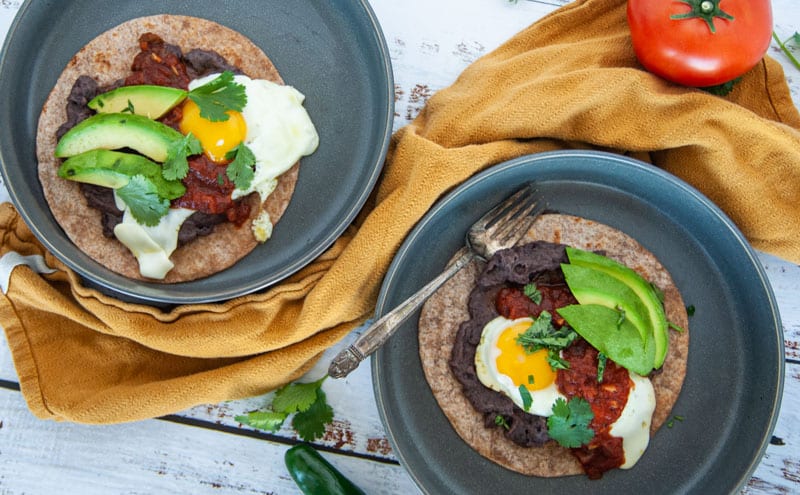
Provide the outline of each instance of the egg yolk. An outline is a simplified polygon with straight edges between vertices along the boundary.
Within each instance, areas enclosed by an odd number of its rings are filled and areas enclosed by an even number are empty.
[[[181,132],[186,135],[190,132],[199,140],[207,157],[215,163],[223,163],[227,162],[225,155],[237,146],[245,139],[247,130],[246,123],[241,113],[233,111],[226,112],[229,116],[228,120],[212,122],[200,116],[200,108],[192,101],[187,99],[183,107],[183,114],[179,127]]]
[[[500,353],[495,360],[498,372],[509,377],[516,386],[523,385],[530,390],[539,390],[547,387],[554,382],[556,374],[552,369],[547,360],[547,350],[541,349],[529,354],[516,341],[517,336],[526,331],[530,326],[530,322],[522,322],[511,326],[502,332],[498,338],[496,345]]]

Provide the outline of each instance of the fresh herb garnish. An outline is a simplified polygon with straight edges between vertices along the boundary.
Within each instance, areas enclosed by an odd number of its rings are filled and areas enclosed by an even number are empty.
[[[154,183],[142,175],[136,175],[130,178],[128,184],[116,190],[116,193],[122,201],[126,204],[134,219],[139,223],[148,226],[155,226],[159,224],[160,220],[169,211],[170,201],[159,196],[158,189]]]
[[[569,364],[560,357],[560,351],[569,346],[578,336],[576,332],[567,326],[557,329],[552,325],[552,315],[547,311],[542,311],[539,316],[526,331],[517,336],[516,342],[523,347],[528,354],[544,348],[548,351],[548,362],[553,370],[560,369],[569,369]]]
[[[772,36],[785,56],[789,59],[798,70],[800,70],[800,60],[794,55],[793,50],[798,47],[800,47],[800,33],[796,32],[791,36],[785,40],[781,40],[773,30]]]
[[[181,139],[174,142],[169,146],[167,157],[162,166],[162,174],[165,179],[170,180],[179,180],[185,178],[188,172],[189,168],[187,157],[196,154],[202,153],[202,146],[199,140],[190,133]]]
[[[660,289],[657,285],[651,282],[647,282],[652,289],[655,294],[657,299],[663,304],[665,300],[665,296],[664,291]]]
[[[689,305],[686,307],[687,315],[690,317],[694,315],[696,310],[695,306],[693,305]]]
[[[671,322],[668,322],[668,327],[678,332],[678,333],[682,333],[686,330],[685,329],[678,325]]]
[[[498,426],[501,426],[505,429],[509,431],[510,427],[506,420],[502,415],[498,414],[497,414],[494,419],[494,423]]]
[[[127,107],[119,112],[122,113],[128,113],[135,114],[135,109],[130,99],[128,99],[127,102]],[[102,101],[101,103],[101,108],[102,106]]]
[[[602,384],[603,380],[604,371],[607,363],[607,357],[603,352],[598,353],[597,377],[597,382]]]
[[[534,383],[534,376],[532,375],[528,375],[528,384],[533,385]]]
[[[540,291],[535,283],[528,283],[523,288],[523,293],[533,302],[537,305],[541,303],[542,299],[542,295]]]
[[[532,403],[532,397],[530,393],[525,385],[519,385],[519,391],[522,399],[523,405],[523,411],[528,412]]]
[[[684,419],[684,417],[680,415],[675,415],[667,422],[667,426],[668,428],[672,428],[674,426],[674,422],[677,421],[682,422]]]
[[[617,329],[619,329],[623,324],[626,320],[627,316],[625,310],[619,305],[617,305],[615,309],[619,315],[616,323],[617,325]]]
[[[558,398],[552,408],[553,414],[547,419],[548,435],[562,446],[569,448],[576,448],[586,444],[594,438],[594,432],[589,426],[594,416],[590,405],[586,400],[579,397],[574,397],[567,402],[562,398]]]
[[[243,190],[247,189],[250,185],[254,177],[254,171],[253,166],[255,163],[255,157],[253,153],[244,143],[240,143],[237,147],[226,153],[225,158],[232,161],[228,165],[225,173],[238,189]]]
[[[201,117],[211,121],[227,121],[229,117],[226,112],[231,111],[241,112],[247,101],[245,87],[241,84],[234,82],[234,74],[230,71],[225,71],[211,81],[188,92],[187,97],[198,105]]]
[[[275,393],[271,406],[263,410],[253,411],[245,415],[236,416],[235,420],[241,423],[255,428],[273,432],[278,430],[289,416],[293,414],[292,426],[303,440],[310,441],[323,436],[325,429],[325,425],[331,422],[333,418],[333,412],[321,387],[328,375],[324,375],[320,380],[308,383],[292,383],[278,389]]]

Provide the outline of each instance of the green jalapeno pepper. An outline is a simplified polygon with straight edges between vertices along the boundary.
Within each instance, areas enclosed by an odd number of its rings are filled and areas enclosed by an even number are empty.
[[[366,495],[363,491],[348,479],[317,452],[314,448],[307,444],[302,443],[294,446],[286,451],[284,460],[289,473],[303,493],[307,495]]]

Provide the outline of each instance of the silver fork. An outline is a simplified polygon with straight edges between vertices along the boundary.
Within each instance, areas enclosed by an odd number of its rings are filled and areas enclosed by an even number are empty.
[[[343,378],[357,368],[361,361],[381,347],[403,322],[428,298],[444,283],[475,258],[487,260],[498,250],[515,245],[528,231],[535,220],[545,208],[545,203],[537,198],[533,185],[529,183],[489,211],[471,226],[466,235],[465,247],[460,250],[462,254],[439,275],[418,291],[368,327],[356,340],[353,344],[339,353],[331,362],[328,373],[332,378]]]

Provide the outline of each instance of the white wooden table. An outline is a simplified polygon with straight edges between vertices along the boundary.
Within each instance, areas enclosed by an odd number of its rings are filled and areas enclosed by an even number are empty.
[[[268,494],[299,493],[284,467],[283,454],[294,439],[289,428],[270,436],[240,427],[233,417],[267,404],[269,396],[197,407],[169,417],[122,425],[90,426],[40,421],[30,414],[20,394],[16,374],[4,337],[0,337],[0,494],[115,494],[119,493]],[[431,94],[452,83],[465,66],[567,0],[520,1],[515,3],[504,0],[372,0],[372,5],[383,27],[394,69],[396,88],[396,130],[414,118]],[[379,419],[372,390],[368,361],[345,380],[327,380],[324,388],[336,414],[319,446],[330,461],[369,493],[418,493],[416,486],[396,460]],[[786,347],[786,381],[781,414],[769,449],[743,493],[800,493],[800,372],[800,267],[763,253],[758,254],[773,286],[783,321]],[[800,29],[800,13],[795,0],[773,0],[777,32],[783,39]],[[0,0],[0,40],[4,37],[21,2],[17,0]],[[773,46],[770,54],[783,62],[796,104],[800,105],[800,75]],[[322,375],[330,358],[324,358],[308,378]],[[8,196],[0,186],[0,201]]]

